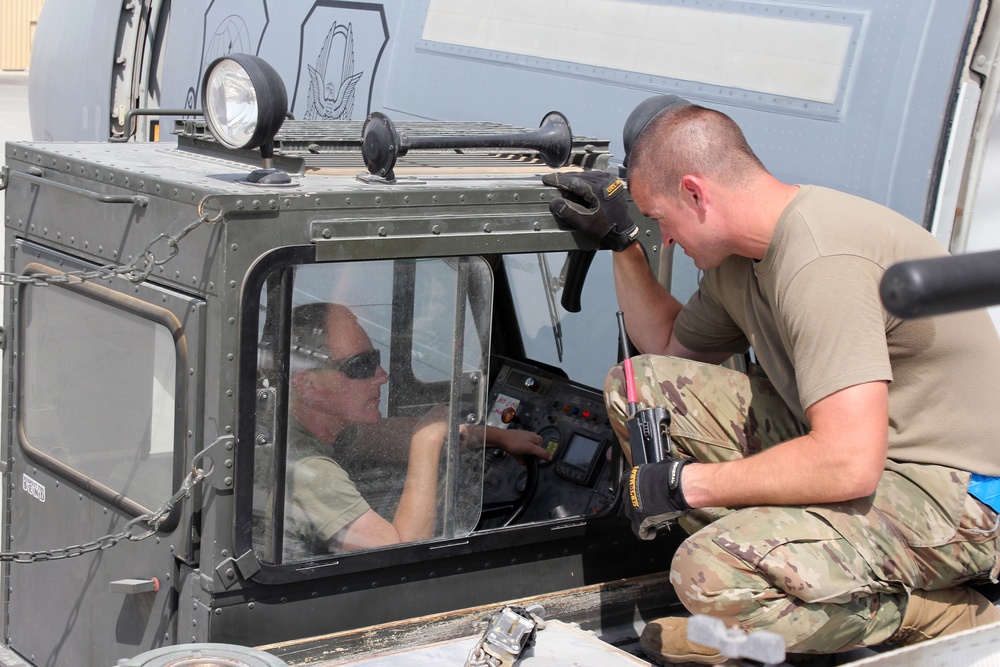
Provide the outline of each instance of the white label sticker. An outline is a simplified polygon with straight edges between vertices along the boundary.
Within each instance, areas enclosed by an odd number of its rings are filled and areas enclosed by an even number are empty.
[[[46,490],[44,486],[30,477],[25,473],[22,478],[22,489],[30,495],[42,502],[45,502],[45,496]]]

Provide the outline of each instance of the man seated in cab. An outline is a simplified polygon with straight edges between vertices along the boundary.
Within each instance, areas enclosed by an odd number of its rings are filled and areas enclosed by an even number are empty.
[[[289,419],[287,450],[285,543],[286,557],[357,550],[432,538],[436,525],[439,458],[448,433],[446,405],[435,406],[420,418],[383,418],[379,407],[382,387],[390,378],[381,365],[380,354],[351,310],[340,304],[316,302],[298,306],[292,310],[292,338]],[[382,460],[405,461],[406,475],[392,518],[383,517],[373,509],[341,464],[343,458],[363,443],[368,451],[375,450]],[[500,448],[516,456],[537,456],[547,459],[551,456],[541,446],[541,437],[530,431],[488,428],[487,445]],[[482,443],[473,443],[464,424],[460,430],[465,447],[482,447]]]
[[[631,340],[642,354],[631,361],[641,407],[664,406],[670,415],[671,458],[634,468],[623,482],[625,509],[641,539],[676,521],[690,534],[673,557],[670,579],[688,612],[716,616],[734,627],[778,633],[792,653],[832,653],[890,642],[908,644],[1000,620],[1000,611],[965,583],[998,579],[998,511],[989,489],[1000,472],[993,418],[1000,407],[1000,341],[987,313],[983,310],[915,320],[895,318],[882,308],[878,288],[885,269],[902,260],[947,254],[936,239],[918,225],[881,205],[822,187],[781,183],[766,170],[731,117],[671,96],[657,96],[636,107],[624,128],[629,189],[639,211],[659,224],[665,246],[676,242],[704,274],[694,295],[683,305],[658,283],[639,244],[620,181],[604,172],[565,172],[542,177],[562,192],[550,202],[553,214],[612,248],[616,291]],[[718,652],[686,641],[686,618],[666,618],[648,624],[640,637],[644,650],[657,661],[714,664],[724,660]],[[623,368],[615,367],[604,389],[614,428],[630,457]],[[763,372],[740,373],[716,365],[751,348]]]

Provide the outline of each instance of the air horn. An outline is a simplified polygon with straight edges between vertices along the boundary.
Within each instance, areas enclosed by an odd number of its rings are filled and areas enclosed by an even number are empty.
[[[395,180],[393,170],[397,157],[404,156],[410,149],[523,148],[535,149],[547,166],[554,167],[564,166],[570,159],[572,152],[572,133],[567,119],[561,112],[552,111],[545,115],[537,130],[521,133],[462,136],[410,136],[398,132],[390,119],[382,113],[374,112],[370,114],[363,125],[362,134],[363,141],[362,150],[364,160],[369,173],[389,181]]]

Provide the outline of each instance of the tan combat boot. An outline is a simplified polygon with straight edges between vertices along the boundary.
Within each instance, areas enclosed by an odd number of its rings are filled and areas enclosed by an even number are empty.
[[[655,661],[665,664],[687,663],[713,665],[725,662],[726,658],[717,650],[689,642],[687,638],[687,629],[688,617],[668,617],[647,623],[640,637],[640,645],[647,655]]]
[[[908,645],[1000,621],[1000,610],[982,595],[966,587],[958,587],[933,591],[913,590],[905,610],[903,620],[893,639],[900,644]]]

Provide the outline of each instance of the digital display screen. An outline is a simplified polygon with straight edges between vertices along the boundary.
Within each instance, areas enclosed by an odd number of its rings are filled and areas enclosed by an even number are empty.
[[[572,435],[562,459],[563,464],[585,470],[589,470],[592,462],[600,449],[602,441],[577,433]]]

